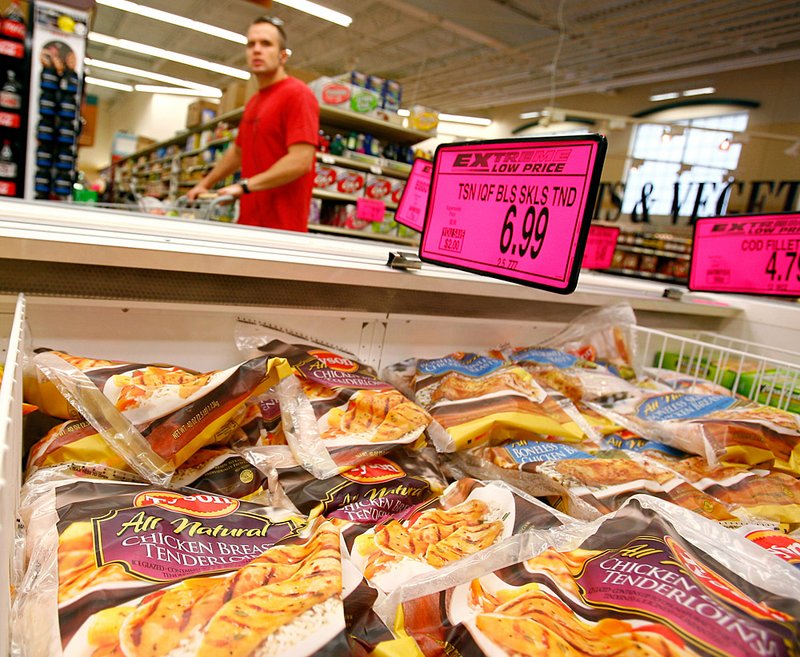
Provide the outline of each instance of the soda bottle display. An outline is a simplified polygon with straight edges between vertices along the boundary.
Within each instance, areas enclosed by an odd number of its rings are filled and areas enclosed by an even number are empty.
[[[25,17],[18,0],[12,0],[0,20],[0,36],[20,41],[25,41],[26,30]]]
[[[17,176],[17,165],[11,145],[10,140],[5,139],[0,150],[0,178],[11,180],[14,180]]]
[[[6,80],[0,88],[0,108],[15,111],[20,111],[22,104],[22,88],[16,77],[16,72],[13,70],[8,70],[6,74]]]

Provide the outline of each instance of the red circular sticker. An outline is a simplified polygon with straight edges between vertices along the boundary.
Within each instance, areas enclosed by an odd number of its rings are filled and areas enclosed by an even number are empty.
[[[321,350],[311,350],[309,353],[322,362],[330,369],[343,372],[353,372],[357,371],[359,367],[358,363],[338,354],[332,352]]]

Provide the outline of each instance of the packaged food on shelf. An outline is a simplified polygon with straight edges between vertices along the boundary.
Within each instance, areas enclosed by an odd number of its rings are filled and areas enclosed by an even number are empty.
[[[364,196],[367,198],[382,200],[391,200],[393,187],[396,179],[391,178],[383,175],[379,175],[372,173],[368,173],[366,179],[364,192]]]
[[[31,564],[13,608],[14,645],[28,657],[82,654],[158,654],[207,655],[217,653],[252,655],[279,649],[285,655],[309,656],[326,649],[344,653],[347,649],[343,604],[344,593],[339,531],[326,520],[310,523],[288,512],[217,495],[170,491],[135,484],[79,482],[57,489],[48,509],[41,509],[44,532],[32,537]]]
[[[428,431],[439,451],[452,452],[480,445],[526,436],[533,433],[551,436],[566,441],[579,442],[592,434],[592,429],[567,397],[553,391],[545,391],[527,370],[503,360],[473,353],[456,352],[438,359],[412,359],[387,367],[383,374],[430,413],[434,420]]]
[[[482,482],[468,478],[452,483],[440,497],[423,502],[407,512],[403,517],[386,519],[355,538],[349,557],[371,585],[387,595],[413,577],[428,574],[486,550],[512,536],[537,528],[544,529],[572,522],[569,519],[538,501],[500,482]]]
[[[559,655],[608,654],[672,655],[686,657],[712,654],[759,655],[762,649],[786,657],[793,655],[800,644],[800,575],[795,568],[713,522],[649,496],[638,496],[597,524],[532,531],[518,539],[468,559],[446,573],[402,586],[380,609],[384,621],[412,638],[416,655],[458,655],[541,654],[543,647]],[[741,638],[743,632],[758,639],[759,648]]]
[[[141,364],[78,357],[45,349],[33,358],[34,371],[25,378],[26,397],[47,414],[76,421],[57,428],[34,449],[31,467],[44,467],[70,461],[101,464],[134,472],[144,480],[166,485],[180,466],[202,447],[229,441],[244,414],[249,399],[265,391],[291,372],[285,361],[258,357],[224,370],[201,373],[169,365]]]
[[[420,440],[431,421],[429,414],[388,383],[378,378],[374,370],[347,355],[337,353],[322,345],[283,342],[293,336],[241,319],[237,322],[237,344],[246,353],[262,353],[289,363],[295,375],[284,379],[277,389],[287,442],[297,462],[318,478],[325,479],[390,451],[400,445],[412,446]]]

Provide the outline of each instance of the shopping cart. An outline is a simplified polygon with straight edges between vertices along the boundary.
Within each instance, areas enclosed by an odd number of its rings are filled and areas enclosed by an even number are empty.
[[[650,368],[658,370],[672,370],[685,375],[690,382],[710,381],[746,398],[784,410],[800,413],[800,353],[747,341],[706,332],[698,333],[691,338],[640,326],[633,326],[637,371],[647,373]]]
[[[221,196],[212,193],[200,195],[196,200],[190,200],[185,195],[180,197],[173,202],[161,200],[153,196],[129,193],[118,203],[92,202],[84,203],[88,207],[129,212],[135,212],[152,215],[183,218],[181,219],[232,222],[236,220],[236,212],[235,197],[227,195]]]
[[[178,216],[183,218],[213,221],[234,222],[236,218],[235,196],[226,195],[209,194],[199,194],[196,200],[190,200],[184,195],[175,200],[175,212],[171,212],[169,216]]]

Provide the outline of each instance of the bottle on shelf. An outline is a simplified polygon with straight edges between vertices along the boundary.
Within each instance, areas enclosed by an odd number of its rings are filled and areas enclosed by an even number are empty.
[[[327,134],[322,130],[320,130],[319,133],[318,143],[317,147],[319,151],[323,153],[327,153],[330,151],[331,141]]]
[[[18,170],[10,140],[6,139],[0,148],[0,178],[12,180],[17,178],[17,170]]]
[[[0,108],[7,110],[17,111],[21,109],[22,103],[22,87],[16,78],[16,72],[13,70],[8,70],[6,74],[6,80],[0,88]]]
[[[25,41],[26,31],[25,16],[19,4],[18,0],[12,0],[0,19],[0,36],[21,41]]]
[[[346,148],[346,144],[344,139],[341,134],[336,134],[333,138],[330,144],[329,150],[332,155],[341,156],[344,152]]]

